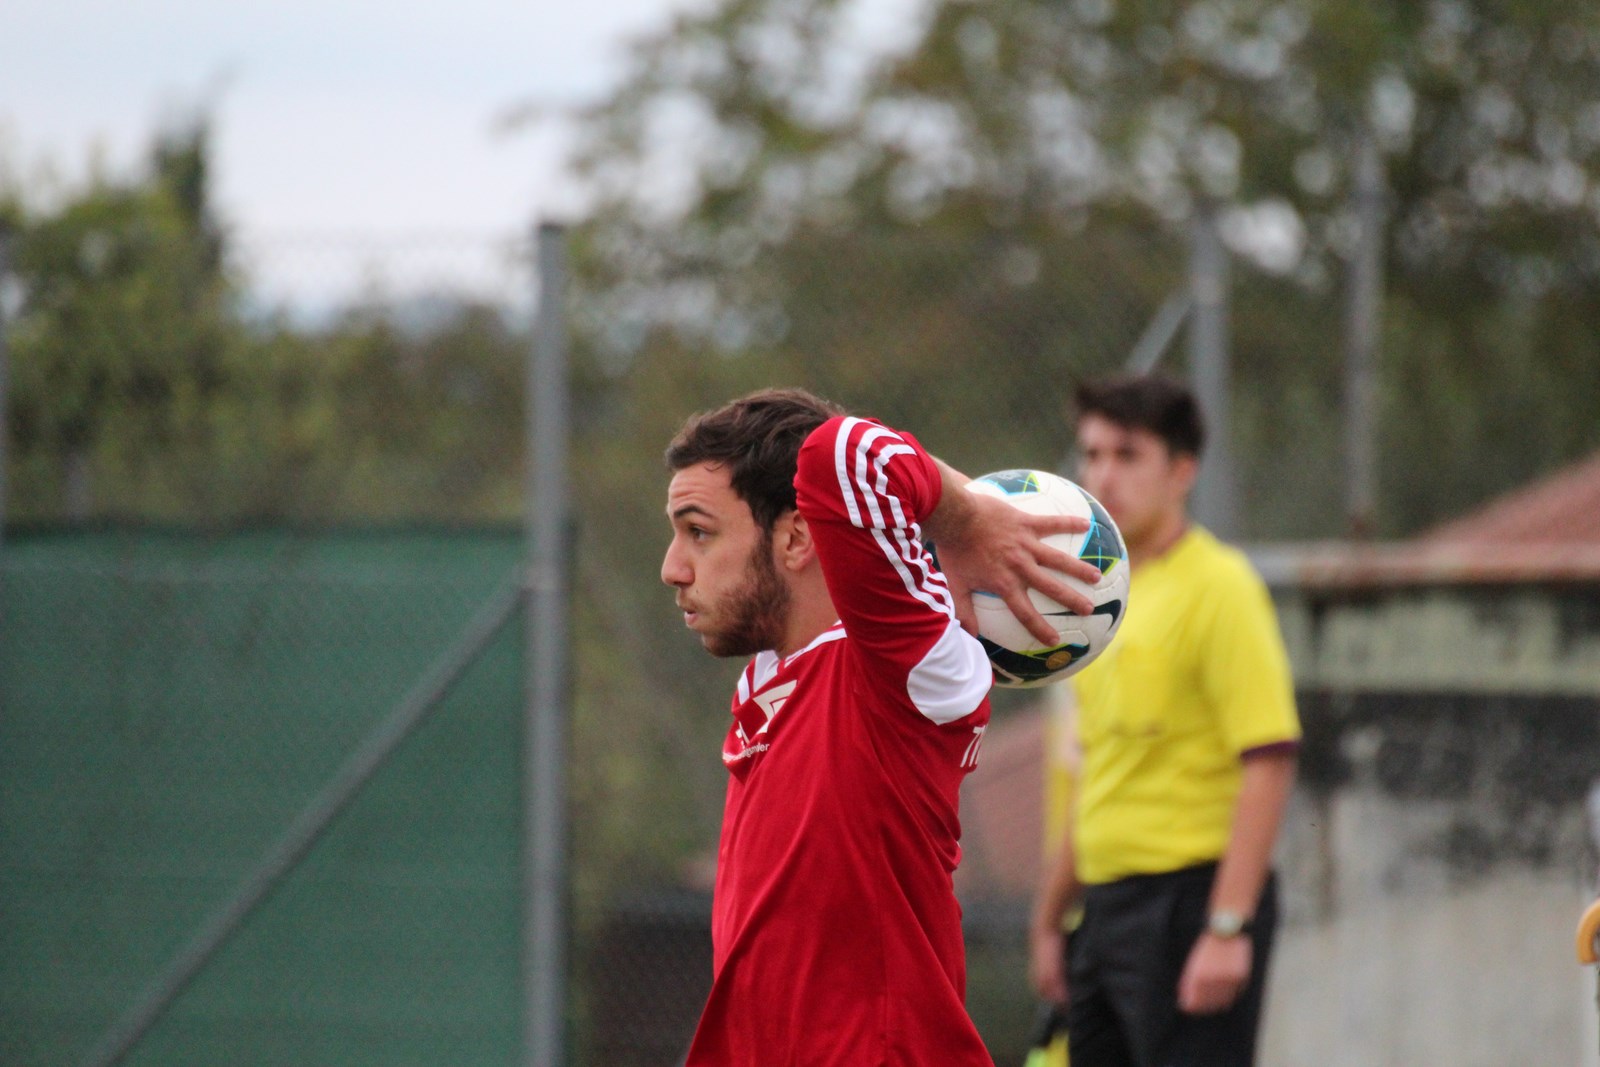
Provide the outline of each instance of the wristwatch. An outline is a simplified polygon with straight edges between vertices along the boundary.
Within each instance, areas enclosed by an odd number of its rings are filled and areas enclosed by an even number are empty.
[[[1250,919],[1238,912],[1227,910],[1218,910],[1209,914],[1205,931],[1216,937],[1227,939],[1236,937],[1249,933],[1254,925]]]

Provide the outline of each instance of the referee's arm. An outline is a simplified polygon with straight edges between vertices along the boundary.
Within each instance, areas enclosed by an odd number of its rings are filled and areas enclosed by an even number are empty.
[[[1231,915],[1248,920],[1253,916],[1270,867],[1274,845],[1294,781],[1297,762],[1297,747],[1291,743],[1266,747],[1243,754],[1241,786],[1236,803],[1228,847],[1219,864],[1209,903],[1210,916]],[[1177,1005],[1186,1013],[1203,1014],[1227,1010],[1250,980],[1254,949],[1249,936],[1220,937],[1208,931],[1202,933],[1188,956],[1179,984]]]
[[[1073,814],[1070,801],[1064,828],[1054,858],[1047,858],[1044,876],[1036,897],[1030,929],[1030,977],[1036,993],[1045,1001],[1065,1005],[1069,994],[1065,970],[1063,925],[1066,917],[1079,903],[1083,887],[1077,878],[1072,834]]]

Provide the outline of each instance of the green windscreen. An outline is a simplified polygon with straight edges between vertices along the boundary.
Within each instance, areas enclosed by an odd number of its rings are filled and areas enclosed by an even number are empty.
[[[77,1063],[140,996],[376,725],[388,715],[516,566],[521,544],[513,532],[204,533],[102,530],[11,534],[0,576],[0,1063],[23,1065]],[[418,730],[134,1050],[131,1064],[507,1064],[518,1058],[518,981],[520,626],[506,626]]]

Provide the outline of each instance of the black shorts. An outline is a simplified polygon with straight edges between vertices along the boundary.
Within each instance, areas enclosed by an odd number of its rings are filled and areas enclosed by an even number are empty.
[[[1208,864],[1165,874],[1136,876],[1085,889],[1083,920],[1067,941],[1070,1004],[1067,1013],[1071,1067],[1252,1067],[1267,968],[1277,920],[1276,878],[1269,876],[1253,919],[1253,971],[1246,989],[1226,1012],[1191,1016],[1177,1009],[1177,986],[1190,951],[1205,926],[1216,865]]]

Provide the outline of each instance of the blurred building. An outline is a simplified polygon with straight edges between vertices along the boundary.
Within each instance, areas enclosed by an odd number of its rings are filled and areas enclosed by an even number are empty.
[[[1592,979],[1570,960],[1571,926],[1595,887],[1596,847],[1585,804],[1600,775],[1600,454],[1405,542],[1261,547],[1251,553],[1274,590],[1294,667],[1306,733],[1301,774],[1279,851],[1288,920],[1275,967],[1264,1062],[1280,1067],[1598,1062]],[[964,799],[963,893],[982,896],[1030,893],[1040,870],[1046,713],[1042,706],[995,725]]]

